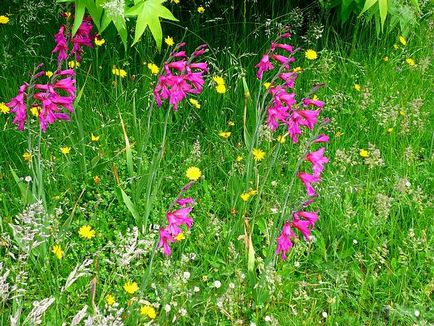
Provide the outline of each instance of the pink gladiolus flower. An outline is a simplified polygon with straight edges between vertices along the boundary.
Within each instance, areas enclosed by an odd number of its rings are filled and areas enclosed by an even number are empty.
[[[296,212],[293,214],[294,218],[295,219],[299,220],[299,217],[303,217],[304,218],[308,221],[311,227],[313,228],[318,219],[318,212]]]
[[[300,172],[299,174],[298,172],[298,176],[305,186],[306,187],[307,195],[311,197],[316,196],[316,194],[315,190],[312,186],[312,183],[316,183],[320,182],[321,178],[317,175],[312,175],[304,172]]]
[[[92,29],[92,19],[89,17],[84,17],[82,22],[73,38],[71,40],[73,47],[72,52],[71,50],[71,55],[75,55],[77,61],[80,61],[83,50],[82,47],[84,46],[92,48],[93,46],[92,40],[94,39],[94,36],[91,36],[90,33]]]
[[[284,50],[290,53],[294,52],[293,51],[293,47],[291,45],[285,44],[281,44],[271,43],[271,51],[275,51],[276,48],[279,48]]]
[[[193,219],[187,215],[192,211],[192,207],[185,207],[172,212],[167,213],[166,215],[168,222],[168,226],[167,228],[171,235],[174,236],[178,235],[183,230],[178,226],[185,225],[186,225],[188,229],[190,229],[193,223]]]
[[[323,134],[319,135],[317,139],[312,142],[315,143],[319,143],[323,142],[328,143],[329,141],[329,137],[327,135]]]
[[[300,124],[306,126],[310,129],[312,130],[317,121],[317,118],[320,113],[320,111],[306,110],[301,110],[297,112],[304,118],[301,122],[300,120]]]
[[[187,205],[193,205],[194,203],[194,202],[193,198],[189,197],[187,198],[180,198],[176,200],[177,204],[183,207]]]
[[[270,129],[274,131],[278,128],[278,123],[279,121],[284,122],[286,121],[290,114],[288,112],[288,107],[280,105],[278,104],[280,103],[276,103],[275,105],[268,108],[267,111],[268,114],[267,119],[267,124]]]
[[[25,92],[28,86],[27,84],[24,84],[20,86],[19,91],[16,97],[12,98],[6,105],[7,106],[11,109],[10,112],[15,114],[15,119],[14,117],[13,123],[17,125],[18,130],[24,130],[24,126],[26,121],[27,115],[27,107],[24,101]]]
[[[175,242],[175,240],[172,236],[166,229],[162,228],[160,228],[160,238],[159,242],[158,247],[159,248],[163,247],[163,252],[166,256],[170,256],[171,252],[171,247],[170,249],[169,243],[171,243]]]
[[[290,88],[294,88],[294,83],[296,79],[299,76],[295,73],[289,72],[285,73],[283,73],[279,74],[279,78],[280,78],[285,82],[284,84],[285,86]]]
[[[300,231],[303,235],[306,241],[309,241],[310,239],[311,230],[309,229],[310,223],[309,221],[305,220],[294,219],[293,223],[292,221],[292,226],[293,226]]]
[[[324,102],[319,100],[307,99],[303,99],[303,105],[306,106],[312,105],[322,109],[324,106]]]
[[[255,67],[258,68],[256,75],[259,80],[262,80],[263,72],[265,72],[274,69],[274,67],[269,60],[269,56],[268,54],[264,54],[260,61]]]
[[[59,53],[58,56],[58,60],[59,64],[62,61],[66,60],[68,57],[68,47],[66,39],[64,33],[65,29],[65,25],[62,25],[59,30],[57,34],[55,34],[55,39],[56,45],[52,52],[53,53]]]
[[[281,233],[277,239],[277,244],[276,253],[277,255],[281,254],[281,258],[282,260],[286,260],[286,255],[289,251],[293,245],[292,241],[291,240],[295,238],[297,238],[296,237],[293,231],[292,231],[290,223],[286,222],[283,228]]]
[[[195,51],[194,51],[192,55],[194,56],[192,57],[197,57],[205,53],[208,49],[208,45],[207,44],[203,44],[199,46],[198,46]]]
[[[291,116],[288,120],[287,122],[288,132],[294,144],[297,143],[298,139],[297,135],[301,135],[301,129],[300,127],[302,118],[298,112],[294,111]]]
[[[175,58],[185,58],[186,56],[186,52],[184,51],[180,51],[178,52],[172,52],[170,55],[170,57]]]
[[[310,153],[306,155],[306,159],[312,163],[314,175],[319,175],[324,169],[324,164],[328,163],[329,159],[328,158],[324,156],[325,148],[323,147],[315,151]]]

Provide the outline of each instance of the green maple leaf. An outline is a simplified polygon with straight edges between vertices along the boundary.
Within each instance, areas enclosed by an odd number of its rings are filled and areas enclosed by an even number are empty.
[[[137,3],[126,10],[126,16],[131,17],[137,16],[136,26],[134,40],[133,45],[138,42],[140,38],[143,34],[148,26],[157,44],[158,49],[160,50],[162,42],[163,35],[161,26],[160,19],[161,18],[173,21],[178,21],[169,10],[161,4],[165,1],[163,0],[147,0],[143,1],[139,1],[134,1]]]

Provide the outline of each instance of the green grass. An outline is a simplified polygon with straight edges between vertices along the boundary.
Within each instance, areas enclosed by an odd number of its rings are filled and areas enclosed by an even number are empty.
[[[200,17],[193,21],[186,36],[189,51],[205,40],[211,47],[208,60],[212,65],[211,74],[223,75],[229,88],[225,95],[217,94],[210,83],[199,97],[202,107],[197,110],[185,101],[178,112],[169,112],[166,144],[161,164],[157,159],[162,143],[167,104],[158,110],[153,99],[152,90],[156,80],[143,63],[152,61],[160,65],[164,55],[155,53],[152,41],[147,39],[125,54],[109,30],[106,45],[95,50],[87,50],[77,74],[77,85],[82,93],[71,122],[53,124],[42,137],[41,145],[47,213],[42,215],[49,237],[22,262],[18,257],[22,250],[9,225],[24,208],[31,190],[25,181],[14,181],[12,170],[20,179],[33,174],[22,156],[27,149],[27,132],[17,132],[10,115],[0,115],[0,244],[3,266],[0,277],[9,269],[7,283],[20,285],[20,270],[27,273],[25,296],[0,302],[0,324],[8,324],[11,315],[22,308],[21,322],[32,308],[32,302],[53,296],[56,300],[43,316],[43,325],[69,324],[76,313],[87,304],[89,315],[110,313],[105,302],[107,294],[114,294],[126,325],[144,324],[150,318],[138,316],[144,300],[156,305],[158,324],[248,325],[252,322],[261,325],[311,325],[319,323],[345,325],[400,325],[433,323],[434,261],[433,248],[433,170],[432,28],[425,22],[410,36],[406,47],[393,48],[394,35],[378,41],[367,32],[351,42],[326,28],[323,37],[308,44],[296,36],[293,44],[320,51],[317,61],[307,61],[300,51],[296,65],[304,68],[295,86],[299,99],[316,83],[327,84],[316,95],[327,103],[321,116],[332,119],[325,132],[331,137],[325,154],[330,158],[313,209],[320,209],[320,218],[313,232],[314,241],[296,243],[285,262],[274,258],[274,209],[281,210],[300,149],[289,140],[281,146],[271,169],[277,142],[262,135],[256,145],[267,153],[266,158],[251,169],[251,177],[246,181],[246,165],[250,155],[243,128],[244,103],[242,77],[244,73],[252,96],[247,103],[247,125],[250,135],[255,127],[255,98],[260,85],[255,79],[253,66],[270,41],[263,34],[256,39],[252,34],[240,45],[241,26],[227,15],[227,22],[215,23],[221,34],[201,25]],[[187,181],[185,170],[191,166],[198,166],[204,175],[188,192],[197,202],[192,215],[195,222],[185,240],[172,245],[173,252],[169,259],[154,250],[159,225],[165,224],[165,212]],[[4,61],[5,68],[0,74],[0,102],[8,102],[35,63],[50,62],[51,38],[47,37],[36,58],[23,52],[13,61]],[[137,257],[123,266],[118,252],[126,252],[125,243],[134,238],[128,229],[139,226]],[[249,273],[245,240],[245,215],[250,223],[256,221],[251,240],[256,253],[254,270]],[[70,272],[86,259],[93,259],[88,272],[65,291],[60,292]],[[14,32],[0,25],[0,45],[9,53],[20,32]],[[304,197],[304,188],[296,181],[289,197],[290,207],[295,208]],[[77,230],[87,223],[96,230],[96,237],[90,240],[80,238]],[[260,193],[244,204],[239,195],[258,183]],[[121,288],[126,281],[136,281],[142,289],[132,296]],[[125,79],[116,79],[110,71],[113,65],[129,72]],[[54,244],[60,244],[66,254],[61,261],[50,252]],[[370,158],[365,160],[358,154],[361,149],[369,150]],[[222,131],[232,131],[227,141],[217,135]],[[71,147],[71,154],[63,155],[59,149],[65,146]],[[412,68],[404,61],[411,56],[417,63]],[[96,281],[94,301],[89,284]],[[176,40],[183,34],[172,26]],[[91,134],[100,136],[97,142],[91,141]],[[31,137],[35,143],[39,134],[36,130]],[[362,88],[360,92],[353,88],[357,82]],[[215,281],[221,281],[221,287],[215,288]],[[128,209],[126,196],[132,201]],[[236,163],[237,155],[245,158]],[[273,138],[285,131],[279,129]],[[132,148],[126,146],[126,136]]]

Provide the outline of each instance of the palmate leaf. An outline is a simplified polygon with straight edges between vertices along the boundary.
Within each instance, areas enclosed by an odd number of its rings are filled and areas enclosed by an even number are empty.
[[[165,1],[163,0],[141,0],[143,1],[136,2],[136,4],[126,10],[126,16],[131,17],[137,17],[135,33],[133,45],[138,42],[140,38],[143,34],[148,26],[156,42],[157,46],[159,50],[161,49],[162,39],[163,36],[160,22],[160,18],[161,18],[173,21],[178,21],[169,10],[161,4]]]

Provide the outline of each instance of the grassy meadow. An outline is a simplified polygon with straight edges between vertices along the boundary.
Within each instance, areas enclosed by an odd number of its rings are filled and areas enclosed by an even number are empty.
[[[79,66],[74,67],[77,88],[71,120],[50,124],[45,133],[40,130],[37,116],[29,111],[24,131],[17,130],[12,113],[0,105],[0,237],[0,325],[316,325],[432,325],[434,321],[434,208],[434,139],[433,62],[434,24],[431,18],[422,19],[417,28],[403,38],[397,30],[376,38],[375,31],[357,24],[350,30],[336,27],[324,17],[309,17],[308,9],[270,8],[273,19],[262,21],[259,10],[239,20],[231,10],[197,12],[198,3],[182,6],[182,2],[166,4],[181,22],[163,24],[164,37],[172,36],[175,43],[185,41],[188,54],[204,42],[210,49],[199,59],[208,63],[203,92],[180,101],[178,111],[174,111],[165,100],[158,109],[153,92],[163,66],[174,46],[164,42],[160,53],[149,34],[126,52],[113,28],[100,35],[106,43],[85,49]],[[285,42],[297,48],[291,68],[299,71],[294,90],[298,102],[308,94],[314,85],[323,84],[314,95],[325,103],[319,119],[325,123],[312,130],[305,129],[294,145],[283,126],[271,132],[259,110],[266,104],[264,80],[257,80],[255,67],[283,25],[291,24],[293,36]],[[10,21],[0,24],[0,103],[8,103],[38,64],[44,62],[44,70],[56,71],[57,57],[51,52],[55,45],[53,36],[66,19],[58,15],[66,9],[58,5],[38,20],[22,20],[23,13],[0,5]],[[284,261],[276,253],[276,241],[284,221],[306,201],[305,187],[295,175],[299,170],[310,171],[310,165],[300,159],[308,149],[309,139],[322,132],[329,136],[325,154],[329,160],[315,188],[318,196],[308,209],[320,213],[309,242],[297,239]],[[193,225],[171,244],[171,256],[164,255],[158,245],[160,227],[167,225],[166,213],[173,210],[179,197],[193,197]],[[217,75],[225,81],[225,92],[217,92]],[[254,148],[266,153],[262,160],[251,154]],[[310,61],[305,54],[310,48],[318,55]],[[148,66],[151,62],[160,68],[155,75]],[[201,171],[192,177],[192,166]]]

